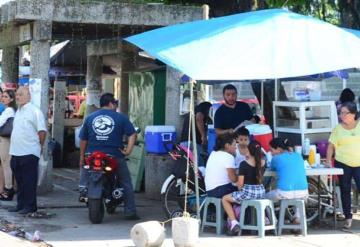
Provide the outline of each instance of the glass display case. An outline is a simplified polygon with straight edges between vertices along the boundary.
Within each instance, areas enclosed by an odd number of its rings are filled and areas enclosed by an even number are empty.
[[[322,139],[328,139],[329,135],[338,122],[336,107],[334,101],[303,101],[299,102],[285,101],[273,101],[274,127],[274,133],[276,137],[283,137],[290,138],[295,145],[302,145],[305,138],[309,138],[312,143]]]

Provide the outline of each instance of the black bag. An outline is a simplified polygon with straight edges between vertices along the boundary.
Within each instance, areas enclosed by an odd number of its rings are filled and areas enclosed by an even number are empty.
[[[10,137],[11,135],[11,134],[13,127],[13,122],[14,118],[13,117],[9,117],[11,118],[8,118],[6,122],[5,122],[3,126],[0,127],[0,136],[3,137]]]

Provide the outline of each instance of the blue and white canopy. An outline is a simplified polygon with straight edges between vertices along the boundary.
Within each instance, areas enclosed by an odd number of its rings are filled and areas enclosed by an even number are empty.
[[[164,27],[126,38],[125,40],[134,44],[156,58],[196,80],[245,80],[295,77],[316,74],[351,68],[360,67],[360,39],[352,33],[341,28],[315,18],[298,14],[282,9],[270,9],[250,12],[212,19],[196,21],[187,23]]]

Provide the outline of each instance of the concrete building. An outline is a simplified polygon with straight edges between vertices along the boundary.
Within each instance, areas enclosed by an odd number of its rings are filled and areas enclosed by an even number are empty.
[[[151,59],[140,57],[136,48],[122,42],[120,38],[162,26],[169,25],[206,18],[208,8],[185,6],[174,6],[158,4],[133,4],[117,2],[112,3],[97,1],[45,0],[15,0],[0,6],[0,49],[2,49],[2,82],[18,82],[19,52],[19,46],[30,45],[31,67],[31,78],[41,79],[41,109],[46,117],[49,105],[49,83],[50,47],[51,43],[67,40],[85,42],[87,59],[86,64],[86,76],[88,97],[87,106],[90,111],[98,104],[97,100],[101,90],[102,64],[107,63],[114,68],[121,79],[121,93],[120,98],[121,102],[127,102],[128,80],[127,72],[141,68],[145,69],[155,65]],[[179,73],[167,67],[166,88],[166,123],[179,126],[179,115],[177,110],[179,102],[179,86],[178,81]],[[45,181],[40,187],[41,191],[51,191],[51,176],[52,172],[51,157],[44,157],[48,162]],[[55,121],[57,131],[56,136],[61,139],[63,135],[63,124]],[[54,114],[63,114],[61,107],[65,104],[58,103],[60,109],[54,109]],[[59,91],[64,90],[59,87]]]

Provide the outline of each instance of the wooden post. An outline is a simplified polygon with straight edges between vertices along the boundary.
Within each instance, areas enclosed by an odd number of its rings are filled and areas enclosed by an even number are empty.
[[[120,111],[126,115],[128,115],[129,105],[129,74],[127,73],[121,73],[121,81],[120,85],[121,89],[120,90]]]
[[[65,103],[66,103],[65,99],[67,94],[66,82],[64,81],[55,81],[54,84],[54,91],[53,112],[52,134],[52,138],[53,138],[60,144],[61,150],[60,160],[57,161],[61,163],[62,163],[63,151],[64,133],[65,113],[66,107]],[[59,165],[61,164],[56,164]]]

